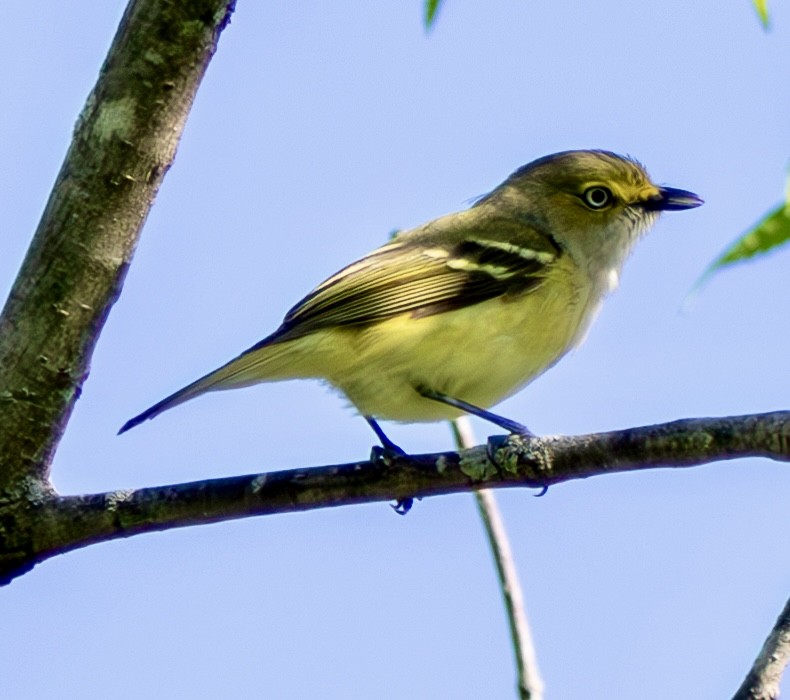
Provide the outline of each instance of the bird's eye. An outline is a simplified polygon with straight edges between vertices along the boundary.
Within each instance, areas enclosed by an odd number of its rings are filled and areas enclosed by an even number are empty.
[[[613,200],[613,194],[608,188],[600,186],[594,186],[585,190],[582,195],[582,199],[587,206],[592,209],[599,210],[604,208],[611,204]]]

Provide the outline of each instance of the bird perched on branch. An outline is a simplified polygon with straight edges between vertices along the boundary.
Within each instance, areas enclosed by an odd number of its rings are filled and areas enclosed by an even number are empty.
[[[655,185],[639,162],[603,150],[578,150],[549,155],[522,167],[465,211],[449,214],[403,233],[325,280],[287,313],[281,327],[231,361],[150,407],[123,425],[121,433],[177,405],[207,392],[295,378],[320,378],[342,392],[371,425],[385,448],[400,451],[382,432],[377,419],[407,422],[436,421],[470,413],[515,433],[526,431],[524,426],[487,410],[544,372],[582,340],[604,297],[617,286],[620,270],[634,243],[653,225],[662,211],[699,207],[703,200],[689,191]]]

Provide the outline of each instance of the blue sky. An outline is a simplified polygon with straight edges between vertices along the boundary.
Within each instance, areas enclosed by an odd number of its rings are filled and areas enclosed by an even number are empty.
[[[365,458],[374,439],[365,423],[318,383],[283,383],[203,397],[117,438],[123,421],[272,332],[287,309],[327,275],[386,240],[388,233],[458,209],[533,158],[567,148],[604,147],[640,158],[658,182],[693,190],[706,199],[703,208],[666,215],[636,250],[584,346],[498,409],[541,433],[583,433],[690,417],[788,409],[788,250],[715,277],[687,311],[683,299],[711,259],[781,199],[788,156],[790,12],[775,2],[773,32],[764,34],[748,2],[540,2],[448,0],[432,33],[423,32],[420,2],[260,3],[241,0],[198,95],[176,159],[149,217],[130,274],[98,345],[87,382],[55,461],[52,479],[63,493],[93,492]],[[513,664],[495,576],[470,494],[424,500],[404,519],[382,504],[270,517],[144,536],[92,547],[48,561],[0,592],[0,673],[7,698],[251,697],[296,698],[514,698]],[[566,700],[620,697],[726,697],[736,689],[790,591],[790,559],[784,539],[790,472],[781,464],[750,460],[697,468],[595,478],[556,487],[539,500],[526,489],[498,493],[520,571],[548,696]],[[70,134],[117,26],[124,2],[9,4],[0,56],[3,84],[0,151],[0,288],[9,290],[68,145]],[[392,439],[415,453],[450,448],[447,425],[391,426]],[[476,422],[480,439],[491,429]]]

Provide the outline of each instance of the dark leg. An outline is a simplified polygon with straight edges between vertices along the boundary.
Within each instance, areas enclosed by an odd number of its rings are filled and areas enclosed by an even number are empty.
[[[382,429],[374,418],[370,416],[363,416],[373,430],[386,451],[389,451],[397,455],[406,455],[405,451],[389,439],[383,431]]]
[[[424,397],[430,399],[446,404],[499,426],[511,433],[530,436],[532,434],[527,427],[517,422],[490,412],[462,400],[451,397],[431,389],[424,387],[417,387],[417,391]]]
[[[388,453],[395,456],[402,456],[406,455],[405,451],[388,438],[374,418],[370,416],[364,416],[366,420],[382,444],[385,460]],[[391,506],[399,515],[405,515],[409,512],[413,504],[413,498],[407,497],[397,501],[396,504]],[[371,456],[371,461],[381,457],[382,449],[374,445]]]

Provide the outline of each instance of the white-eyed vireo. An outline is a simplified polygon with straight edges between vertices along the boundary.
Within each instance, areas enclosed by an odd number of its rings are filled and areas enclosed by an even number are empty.
[[[661,211],[694,208],[703,202],[692,192],[654,185],[639,162],[605,151],[566,151],[538,159],[514,172],[504,182],[465,211],[447,215],[398,235],[392,241],[329,277],[287,313],[279,329],[225,365],[181,389],[125,423],[121,432],[205,392],[293,378],[320,378],[342,392],[371,425],[386,447],[397,449],[382,432],[375,419],[409,422],[449,419],[471,412],[514,432],[523,426],[485,411],[545,371],[582,340],[605,295],[616,287],[621,267],[634,243],[656,220]]]

